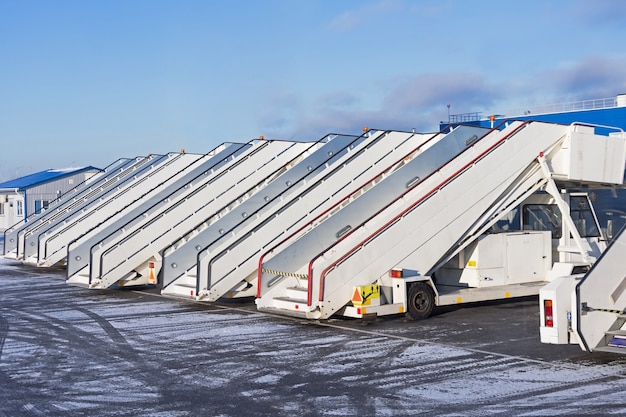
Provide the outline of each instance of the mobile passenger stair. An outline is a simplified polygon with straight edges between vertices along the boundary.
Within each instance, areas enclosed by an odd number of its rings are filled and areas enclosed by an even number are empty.
[[[582,350],[589,352],[606,352],[626,354],[626,269],[623,264],[626,257],[626,228],[623,228],[615,237],[604,253],[586,274],[559,277],[540,291],[540,314],[541,318],[540,333],[542,342],[554,344],[578,344]]]
[[[190,231],[182,231],[181,237],[163,250],[163,266],[161,270],[162,293],[166,295],[189,297],[195,298],[198,294],[197,270],[198,256],[210,246],[223,242],[235,240],[250,232],[253,228],[267,220],[274,212],[287,204],[298,194],[312,186],[328,170],[357,148],[359,144],[365,140],[364,136],[340,135],[328,135],[319,142],[323,145],[278,177],[261,190],[256,192],[247,199],[208,225],[204,222]]]
[[[47,208],[39,213],[33,213],[27,218],[10,227],[4,231],[4,256],[8,258],[23,259],[25,237],[52,223],[57,219],[76,209],[82,204],[92,199],[104,190],[116,184],[147,161],[147,157],[137,157],[135,158],[120,158],[69,191],[63,194],[57,199],[51,202]]]
[[[347,203],[345,196],[349,195],[353,199],[367,188],[389,175],[439,139],[441,135],[393,131],[367,131],[363,136],[343,158],[325,170],[319,178],[310,182],[305,189],[274,208],[258,222],[232,238],[215,241],[198,253],[196,264],[196,299],[204,301],[215,301],[223,297],[235,297],[254,296],[256,292],[258,258],[262,253],[281,239],[294,233],[300,234],[305,232],[304,226],[314,217],[320,222],[324,212],[329,215],[340,201]]]
[[[551,258],[551,248],[540,254],[537,267],[525,281],[508,281],[505,274],[501,285],[473,289],[467,284],[447,277],[439,270],[477,240],[522,202],[541,191],[549,195],[563,211],[573,240],[572,247],[559,247],[557,251],[578,252],[577,262],[587,265],[595,260],[603,248],[600,239],[582,239],[569,214],[567,202],[561,197],[562,187],[609,186],[623,182],[626,138],[594,135],[594,128],[577,124],[568,126],[537,122],[514,122],[486,132],[465,126],[460,127],[380,182],[304,234],[284,241],[262,255],[259,261],[256,305],[260,310],[315,319],[325,319],[335,314],[362,317],[366,314],[394,314],[408,312],[416,319],[430,314],[432,306],[538,294],[540,286],[549,280],[553,271],[544,271],[545,259]],[[508,233],[509,239],[521,239],[518,245],[529,248],[550,239],[549,232],[524,232]],[[569,271],[576,266],[572,261]]]
[[[162,265],[161,251],[199,225],[209,225],[265,187],[320,146],[319,143],[264,140],[256,140],[237,147],[237,152],[215,154],[213,165],[188,181],[169,188],[165,197],[132,217],[128,216],[119,224],[109,226],[108,233],[95,239],[80,239],[70,245],[68,255],[67,283],[83,285],[93,288],[112,288],[120,286],[155,284]]]
[[[51,266],[66,261],[68,246],[75,241],[105,233],[110,224],[131,215],[145,205],[150,205],[163,198],[163,193],[170,185],[184,182],[188,175],[194,176],[211,165],[215,153],[222,151],[221,147],[206,154],[174,153],[151,156],[147,162],[126,177],[121,182],[99,194],[96,198],[87,202],[77,209],[25,238],[24,261],[41,266]]]

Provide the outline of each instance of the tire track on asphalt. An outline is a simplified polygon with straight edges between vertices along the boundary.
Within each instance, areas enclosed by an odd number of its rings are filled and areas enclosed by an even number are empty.
[[[2,359],[2,354],[3,348],[7,334],[8,334],[9,326],[8,321],[5,317],[0,315],[0,362]]]
[[[19,416],[43,416],[48,414],[49,409],[35,409],[31,403],[36,402],[41,404],[45,404],[50,401],[50,396],[40,391],[37,387],[30,383],[28,386],[20,384],[15,381],[4,371],[0,367],[0,416],[12,417],[10,414],[5,414],[5,410],[19,410]],[[3,362],[2,358],[4,346],[10,329],[9,322],[4,316],[0,316],[0,366]],[[11,391],[6,389],[11,386]]]
[[[508,415],[516,414],[516,407],[522,410],[526,409],[528,411],[535,410],[531,399],[548,394],[552,400],[542,402],[541,412],[548,416],[547,410],[553,410],[556,415],[563,415],[563,411],[573,406],[572,396],[565,395],[562,400],[557,400],[554,394],[585,387],[592,383],[599,386],[606,386],[607,383],[616,381],[614,376],[594,377],[567,383],[557,382],[535,389],[530,389],[519,391],[513,394],[487,396],[464,405],[464,409],[471,415]],[[592,415],[597,415],[601,410],[614,411],[616,404],[598,404],[594,401]],[[442,405],[436,409],[435,415],[446,416],[458,409],[453,405]],[[507,411],[491,413],[490,409],[504,407]],[[575,406],[575,415],[585,415],[584,411]],[[598,391],[587,397],[597,401]],[[575,402],[579,402],[582,398],[578,396]],[[520,404],[525,399],[526,403]],[[622,407],[626,406],[623,402]]]
[[[351,352],[342,356],[340,352],[335,352],[335,363],[339,365],[355,365],[361,362],[369,364],[369,369],[361,369],[356,373],[348,370],[331,373],[328,378],[334,381],[328,386],[319,387],[309,380],[310,374],[299,372],[298,366],[294,365],[276,374],[276,381],[282,381],[283,376],[299,386],[303,383],[305,389],[299,392],[297,388],[288,388],[304,405],[304,414],[314,415],[318,411],[333,409],[328,407],[340,406],[345,403],[350,410],[358,410],[363,416],[375,409],[377,403],[372,399],[379,396],[383,402],[388,403],[391,410],[400,410],[392,407],[399,402],[407,408],[403,411],[408,415],[415,414],[416,410],[421,407],[421,412],[427,411],[434,416],[452,413],[459,413],[459,404],[463,407],[465,414],[500,415],[509,415],[537,411],[532,404],[534,397],[550,397],[542,402],[542,407],[549,411],[548,415],[559,415],[572,414],[564,410],[573,401],[585,399],[592,401],[603,397],[604,392],[598,395],[589,393],[588,397],[566,394],[570,391],[585,387],[587,383],[620,384],[624,379],[624,375],[609,375],[573,381],[557,382],[530,387],[522,385],[520,390],[514,393],[486,394],[481,395],[472,402],[466,402],[468,398],[460,398],[457,403],[434,401],[416,405],[415,409],[410,402],[398,401],[400,397],[407,398],[397,391],[385,391],[383,386],[387,381],[386,376],[399,383],[404,381],[408,384],[442,382],[436,389],[448,389],[453,385],[447,382],[455,380],[454,374],[446,380],[444,375],[437,376],[433,372],[423,374],[433,379],[421,381],[418,375],[411,378],[411,374],[418,371],[419,357],[403,361],[399,364],[389,364],[393,356],[397,357],[402,354],[404,347],[433,345],[433,350],[444,348],[466,353],[467,362],[465,368],[455,376],[470,375],[474,372],[483,379],[488,379],[493,371],[498,371],[499,367],[486,369],[482,375],[479,365],[473,368],[470,362],[474,360],[489,359],[503,367],[512,366],[522,368],[527,365],[531,371],[534,366],[549,367],[549,370],[585,370],[584,366],[571,363],[559,363],[492,352],[487,349],[482,349],[458,346],[430,340],[421,340],[417,337],[386,333],[369,328],[354,328],[354,321],[344,325],[341,321],[321,322],[313,322],[265,313],[243,307],[218,305],[213,304],[216,310],[242,312],[251,317],[270,317],[273,323],[288,321],[321,329],[326,329],[330,332],[336,331],[357,333],[365,345],[370,341],[375,345],[363,351],[362,356]],[[32,312],[34,302],[37,306],[33,314],[25,319],[34,319],[38,316],[42,317],[44,322],[50,321],[48,325],[51,333],[63,335],[73,332],[83,332],[84,339],[76,338],[77,343],[86,342],[79,352],[95,350],[93,357],[102,359],[102,355],[124,349],[128,345],[133,350],[129,351],[139,357],[110,357],[111,365],[123,368],[127,358],[131,366],[126,372],[133,374],[144,368],[145,355],[137,348],[143,344],[141,340],[134,345],[125,335],[137,336],[137,331],[141,330],[141,323],[120,330],[114,326],[116,319],[123,320],[123,316],[113,313],[116,303],[123,310],[125,303],[119,300],[109,304],[101,316],[91,309],[102,308],[97,299],[105,300],[105,296],[94,297],[90,295],[85,302],[90,303],[88,307],[81,301],[76,301],[76,293],[71,288],[55,285],[40,292],[38,300],[26,298],[22,295],[33,291],[32,285],[25,282],[15,293],[15,297],[22,297],[21,301],[14,303],[20,307]],[[278,413],[285,408],[273,408],[277,402],[284,401],[285,397],[279,395],[277,383],[271,378],[269,387],[263,392],[264,369],[274,369],[285,357],[262,356],[268,359],[270,366],[265,368],[251,365],[244,369],[248,371],[241,374],[242,378],[229,378],[223,389],[212,391],[201,384],[186,383],[190,379],[183,379],[168,375],[160,375],[159,385],[172,384],[169,390],[161,392],[162,398],[158,399],[159,405],[152,409],[160,412],[175,411],[177,406],[189,406],[196,403],[190,399],[216,395],[222,392],[245,395],[244,408],[233,403],[221,405],[218,400],[212,400],[210,404],[199,402],[197,407],[192,409],[199,412],[209,410],[233,413],[247,408],[251,414],[274,410]],[[75,325],[75,321],[61,320],[61,324],[52,321],[55,317],[47,317],[57,313],[49,314],[51,301],[61,309],[66,307],[77,311],[89,318]],[[264,351],[273,342],[265,340],[261,345],[258,341],[252,341],[252,349],[244,351],[239,350],[231,351],[227,357],[232,366],[241,366],[239,353],[251,355]],[[320,347],[312,343],[304,345],[307,350],[295,364],[302,366],[311,363],[323,365],[329,363],[315,359]],[[182,360],[172,355],[166,355],[166,359],[172,361],[171,365],[157,365],[164,359],[161,355],[169,352],[167,347],[158,347],[159,360],[154,360],[154,372],[165,370],[175,370],[176,362]],[[302,336],[293,340],[295,349],[303,349],[302,342],[313,338],[301,332]],[[441,361],[431,361],[430,366],[434,371],[438,365],[451,369],[454,365],[453,359],[441,365]],[[248,332],[238,336],[230,335],[228,340],[216,343],[218,347],[230,341],[230,337],[243,341],[250,337]],[[104,401],[102,397],[95,397],[96,393],[90,392],[91,396],[86,400],[94,404],[100,404]],[[357,388],[354,393],[342,396],[342,391],[352,384]],[[613,410],[609,405],[603,405],[593,409],[596,414],[598,410],[603,410],[607,413]],[[332,353],[337,347],[330,344],[322,350],[323,356],[327,353]],[[102,330],[94,334],[94,329],[84,330],[91,322]],[[187,341],[181,339],[172,353],[182,352],[176,348],[187,345]],[[137,397],[137,406],[145,406],[149,399]],[[183,308],[185,303],[200,305],[205,308],[208,303],[196,303],[190,300],[178,304]],[[142,291],[136,291],[144,296],[155,296],[162,299],[167,297]],[[23,411],[36,415],[42,409],[23,408]],[[72,301],[61,305],[56,300],[69,296]],[[190,339],[200,347],[204,347],[204,339]],[[74,389],[71,398],[78,400],[82,393]],[[387,354],[386,358],[376,358],[376,349]],[[86,407],[72,410],[80,413],[89,413],[90,409]],[[348,341],[342,345],[349,348],[360,343]],[[272,398],[273,403],[262,397],[253,397],[265,393]],[[198,365],[211,363],[206,359],[196,355],[201,360]],[[150,342],[158,342],[158,331]],[[259,382],[249,381],[249,377],[259,378]],[[466,382],[473,379],[465,376],[460,380]],[[394,341],[402,341],[395,347],[390,347]],[[171,405],[164,405],[164,399],[172,401]],[[553,396],[560,392],[564,394],[552,400]],[[192,369],[189,365],[185,365],[181,370]],[[200,374],[192,374],[187,376],[198,378]],[[366,380],[372,371],[372,381]],[[316,400],[315,395],[320,395],[323,400]],[[120,364],[114,365],[116,359],[120,359]],[[533,382],[532,374],[527,382]],[[480,383],[480,378],[475,378],[476,383]],[[229,369],[217,368],[222,372]],[[395,367],[390,373],[389,366]],[[155,376],[144,374],[146,378]],[[495,375],[493,379],[497,383],[498,379]],[[328,400],[330,405],[322,404]],[[215,345],[205,346],[212,349]],[[103,386],[110,387],[105,381]],[[162,387],[150,387],[158,390]],[[61,415],[57,409],[55,415]],[[18,395],[9,397],[13,400]],[[232,377],[228,373],[224,377]],[[106,344],[112,345],[107,349]],[[611,394],[616,395],[615,389]]]
[[[335,321],[306,320],[288,316],[284,316],[246,308],[227,306],[219,304],[212,304],[217,308],[264,316],[273,318],[277,320],[281,320],[321,327],[333,328],[354,333],[358,333],[371,336],[387,338],[408,341],[414,343],[420,343],[467,351],[486,355],[490,355],[513,359],[525,362],[560,367],[570,369],[583,369],[582,365],[561,362],[557,363],[538,359],[530,358],[482,349],[473,348],[464,346],[461,347],[456,345],[434,341],[426,340],[408,336],[388,333],[357,328],[339,324]],[[191,300],[186,300],[186,302],[203,305],[207,302]],[[150,293],[151,296],[159,298],[169,298],[158,294],[154,294]],[[617,375],[622,378],[626,378],[626,375]]]
[[[31,331],[31,337],[18,336],[13,339],[32,344],[38,344],[44,353],[36,356],[37,366],[32,372],[41,369],[45,374],[45,378],[34,382],[40,387],[37,392],[62,390],[63,395],[55,397],[45,396],[34,402],[38,404],[46,404],[45,415],[53,415],[60,412],[52,403],[66,403],[72,397],[78,399],[78,403],[88,404],[74,411],[83,412],[98,404],[98,400],[92,401],[86,398],[95,394],[88,388],[77,388],[94,378],[89,374],[98,373],[102,379],[113,378],[118,371],[123,370],[122,374],[144,386],[149,386],[154,379],[154,375],[159,373],[157,361],[148,361],[104,318],[89,310],[72,304],[55,303],[55,307],[62,305],[69,309],[80,311],[102,329],[107,338],[99,338],[97,334],[82,329],[66,320],[60,319],[41,311],[43,306],[28,302],[28,311],[22,311],[12,306],[11,314]],[[22,382],[12,381],[12,391],[24,391],[33,383],[21,376]],[[136,400],[138,404],[142,402],[149,407],[154,398],[141,399],[146,393],[138,393]],[[23,405],[41,396],[33,395],[30,399],[22,395],[23,401],[19,409],[23,411]],[[52,344],[45,345],[39,340],[53,340]],[[107,372],[97,371],[98,367],[103,367]],[[81,325],[87,324],[83,319]],[[74,380],[79,384],[76,388]],[[26,386],[23,381],[28,381]]]
[[[424,382],[442,381],[442,373],[450,373],[450,376],[443,376],[443,380],[456,378],[461,374],[471,375],[473,371],[478,374],[487,375],[493,370],[517,368],[522,370],[526,366],[539,366],[565,370],[584,371],[590,368],[575,363],[553,362],[539,359],[529,358],[465,346],[461,347],[450,344],[419,339],[415,337],[387,333],[373,330],[356,328],[335,322],[314,321],[306,321],[310,325],[351,332],[378,338],[380,337],[427,345],[439,346],[469,352],[483,356],[500,357],[500,360],[485,367],[485,364],[476,364],[461,372],[451,371],[448,367],[447,371],[437,372]],[[592,375],[570,382],[553,382],[548,385],[519,390],[514,393],[485,395],[475,402],[464,404],[464,409],[471,414],[498,415],[511,415],[512,410],[531,411],[536,409],[531,403],[534,397],[548,395],[553,396],[557,393],[570,391],[586,387],[592,384],[602,387],[611,382],[626,380],[626,375],[614,372],[609,375]],[[261,315],[287,321],[302,323],[302,319],[272,314],[238,307],[218,305],[219,308]],[[553,410],[556,415],[563,415],[562,411],[571,404],[571,396],[564,394],[565,401],[556,401],[550,406],[541,408]],[[430,411],[435,415],[443,416],[458,411],[458,404],[451,405],[439,404]],[[601,409],[610,413],[621,406],[616,404],[594,405],[594,413]],[[598,393],[588,395],[589,399],[597,399]],[[502,413],[493,409],[501,407],[507,405]],[[432,362],[435,366],[440,367],[442,363]],[[514,403],[528,401],[527,403],[517,405]],[[542,381],[533,381],[540,384]],[[194,303],[193,299],[188,301]]]

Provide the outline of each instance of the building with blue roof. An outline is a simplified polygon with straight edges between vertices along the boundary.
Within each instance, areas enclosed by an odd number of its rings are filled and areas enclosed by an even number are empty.
[[[76,168],[50,169],[0,183],[0,232],[16,224],[26,220],[28,216],[37,214],[46,209],[48,204],[67,192],[82,184],[94,175],[102,171],[101,169],[91,166]]]
[[[522,111],[518,114],[509,115],[496,113],[486,116],[481,112],[454,114],[449,115],[449,122],[440,121],[441,131],[448,125],[460,124],[485,127],[489,128],[498,126],[503,122],[517,120],[525,121],[530,120],[562,124],[584,123],[596,126],[596,133],[605,135],[620,130],[626,130],[626,94],[620,94],[611,98],[585,100],[553,105],[542,106]]]

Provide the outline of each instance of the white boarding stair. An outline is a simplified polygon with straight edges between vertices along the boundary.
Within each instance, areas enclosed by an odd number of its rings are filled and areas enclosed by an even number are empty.
[[[348,198],[336,207],[329,211],[330,216],[322,222],[312,221],[313,227],[304,235],[294,240],[284,241],[262,255],[258,271],[260,284],[257,301],[257,306],[261,309],[274,309],[271,292],[279,299],[285,298],[280,292],[283,287],[289,288],[293,282],[293,278],[312,277],[308,267],[311,253],[322,253],[327,248],[351,234],[359,225],[378,213],[388,205],[419,185],[422,180],[438,170],[446,161],[467,149],[487,135],[500,136],[500,132],[477,127],[461,126],[448,133],[426,149],[418,153],[409,161],[403,165],[392,164],[389,174],[384,176],[380,181],[365,184],[361,193],[356,193],[358,198]],[[312,303],[313,294],[308,290],[307,299],[308,310],[314,310],[318,307]],[[296,303],[293,308],[301,312],[306,309]],[[281,277],[286,277],[283,284],[280,284]],[[281,310],[282,313],[288,314],[287,310]]]
[[[396,166],[392,165],[368,182],[376,182],[399,166],[411,159],[425,142],[436,141],[439,135],[388,131],[370,131],[366,134],[369,139],[353,149],[351,154],[346,155],[344,160],[307,189],[273,213],[270,217],[235,242],[212,246],[199,253],[197,266],[199,294],[198,299],[205,301],[214,301],[226,295],[230,298],[252,296],[256,294],[256,275],[258,256],[275,242],[287,235],[305,233],[306,227],[310,227],[310,222],[322,222],[325,213],[332,210],[335,203],[340,204],[346,193],[351,196],[364,187],[358,183],[379,166],[388,166],[390,161],[396,160]]]
[[[4,257],[17,258],[18,233],[25,229],[35,227],[50,218],[65,210],[83,199],[85,194],[89,193],[94,187],[106,182],[107,178],[112,173],[129,165],[134,161],[124,158],[117,160],[68,191],[58,196],[55,200],[51,201],[46,209],[39,212],[30,214],[26,219],[22,219],[16,224],[11,226],[4,231]]]
[[[502,135],[490,135],[471,146],[471,151],[465,151],[423,181],[402,199],[396,200],[385,209],[346,236],[309,259],[306,266],[293,273],[299,277],[307,275],[307,305],[297,305],[298,310],[307,309],[307,317],[327,318],[339,311],[350,301],[355,287],[376,283],[393,268],[404,267],[423,272],[429,271],[452,247],[460,242],[475,227],[476,221],[499,205],[502,197],[516,191],[517,196],[510,201],[517,201],[545,178],[538,156],[544,152],[551,163],[564,158],[561,152],[553,151],[562,144],[571,127],[532,122],[521,125],[515,124],[504,130]],[[280,283],[280,277],[260,271],[260,275],[268,284],[261,282],[261,298],[256,300],[259,308],[286,314],[282,291],[288,285]],[[274,261],[275,271],[290,271]],[[569,169],[554,162],[554,167]],[[568,176],[557,169],[555,174]],[[598,163],[594,160],[585,162]]]
[[[196,253],[202,249],[203,236],[213,233],[213,238],[232,232],[233,223],[237,223],[248,218],[249,213],[254,211],[254,207],[265,204],[270,200],[271,188],[289,187],[293,178],[288,179],[284,184],[277,184],[276,181],[283,181],[285,177],[291,175],[290,171],[297,167],[324,146],[328,137],[319,141],[296,144],[283,156],[289,156],[286,161],[280,158],[272,158],[271,162],[279,164],[279,168],[266,162],[261,163],[257,160],[249,161],[252,165],[247,166],[259,171],[254,175],[250,174],[242,184],[243,192],[239,191],[222,207],[207,216],[200,222],[191,223],[182,229],[167,246],[160,251],[162,255],[174,257],[174,261],[168,260],[168,266],[172,269],[177,269],[179,264],[188,266],[183,274],[171,276],[161,272],[162,294],[173,296],[195,297],[197,293],[196,288],[195,259]],[[225,176],[226,181],[234,182],[241,173],[233,172]],[[297,156],[290,153],[294,150],[298,150]],[[308,166],[308,171],[312,170],[312,166]],[[264,198],[258,198],[262,192]]]
[[[161,251],[179,238],[181,233],[197,225],[199,221],[218,218],[242,202],[253,187],[258,185],[258,178],[272,179],[291,161],[295,159],[309,148],[310,144],[300,142],[264,141],[258,143],[243,155],[239,155],[233,162],[200,183],[184,187],[179,194],[168,197],[168,205],[154,212],[144,213],[135,222],[126,225],[106,239],[91,248],[90,278],[92,282],[98,281],[97,288],[108,288],[119,282],[129,284],[122,280],[129,274],[140,277],[139,283],[144,282],[152,274],[159,274],[160,267],[148,270],[150,265],[157,266],[161,264]]]
[[[5,254],[11,253],[11,257],[18,259],[24,259],[26,238],[36,234],[38,230],[42,230],[68,216],[68,214],[80,209],[107,189],[113,186],[139,167],[145,164],[150,159],[147,157],[137,157],[133,159],[120,159],[111,164],[97,177],[83,183],[81,187],[63,195],[59,200],[59,204],[46,210],[39,215],[34,222],[30,221],[18,227],[9,229],[5,233]]]
[[[93,265],[90,249],[105,236],[110,236],[119,231],[123,234],[136,232],[131,225],[142,220],[149,220],[150,210],[157,210],[167,205],[172,194],[170,190],[191,189],[195,183],[188,178],[203,179],[223,167],[231,163],[233,159],[248,149],[252,145],[239,143],[223,143],[188,166],[173,174],[160,185],[160,191],[144,195],[140,200],[116,213],[111,212],[109,218],[103,226],[91,230],[69,243],[67,252],[68,257],[66,281],[71,284],[92,287],[90,278],[89,267]],[[144,211],[146,206],[150,207]]]
[[[354,148],[354,153],[346,156],[346,160],[323,177],[315,184],[278,210],[267,220],[233,243],[228,242],[220,247],[210,247],[199,254],[197,268],[199,293],[198,300],[214,301],[225,296],[229,298],[255,296],[256,290],[258,256],[287,235],[291,239],[305,232],[307,227],[311,227],[311,223],[320,223],[336,203],[340,204],[348,198],[356,198],[356,194],[366,188],[361,179],[372,175],[372,171],[382,166],[388,168],[369,179],[368,184],[379,181],[385,176],[410,160],[421,151],[427,142],[436,142],[441,135],[388,131],[368,131],[369,140]],[[389,165],[395,159],[395,165]]]
[[[36,263],[41,259],[45,259],[45,246],[47,239],[55,235],[64,230],[68,230],[74,227],[78,218],[87,218],[93,215],[97,212],[96,208],[109,201],[115,196],[124,192],[135,182],[153,172],[158,171],[160,166],[177,157],[177,155],[171,154],[165,155],[151,155],[147,157],[145,161],[142,161],[128,171],[128,175],[124,175],[119,181],[115,181],[111,186],[104,190],[97,192],[93,197],[83,202],[75,209],[71,210],[42,227],[24,234],[23,253],[23,260]]]
[[[321,141],[322,145],[266,186],[261,192],[257,192],[239,206],[208,226],[201,229],[196,229],[177,242],[164,250],[163,263],[163,294],[167,293],[172,285],[176,285],[176,281],[184,275],[196,277],[198,253],[216,242],[238,238],[269,216],[274,208],[284,205],[304,190],[314,184],[317,178],[340,161],[343,156],[359,143],[363,141],[362,137],[347,135],[328,135]]]
[[[127,214],[129,210],[133,210],[145,203],[160,192],[172,182],[179,181],[192,170],[197,167],[196,163],[202,163],[206,161],[206,155],[181,153],[172,155],[170,159],[153,170],[147,175],[136,181],[122,193],[118,196],[101,204],[96,210],[91,211],[85,216],[81,216],[68,226],[58,229],[54,233],[46,235],[44,239],[40,239],[37,263],[38,266],[52,266],[66,259],[69,244],[78,239],[82,238],[90,233],[104,233],[107,229],[108,223]]]
[[[589,352],[598,351],[603,351],[626,354],[626,268],[624,268],[624,259],[626,259],[626,228],[623,228],[602,255],[578,284],[572,296],[572,328],[582,349]]]

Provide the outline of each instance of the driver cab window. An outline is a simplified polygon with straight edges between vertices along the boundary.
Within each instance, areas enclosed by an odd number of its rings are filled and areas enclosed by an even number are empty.
[[[572,196],[570,199],[570,210],[571,216],[581,237],[599,237],[600,235],[595,219],[588,200],[586,196]]]
[[[554,239],[559,239],[562,234],[562,221],[560,211],[555,204],[529,204],[524,206],[523,207],[523,230],[551,231],[552,237]]]

